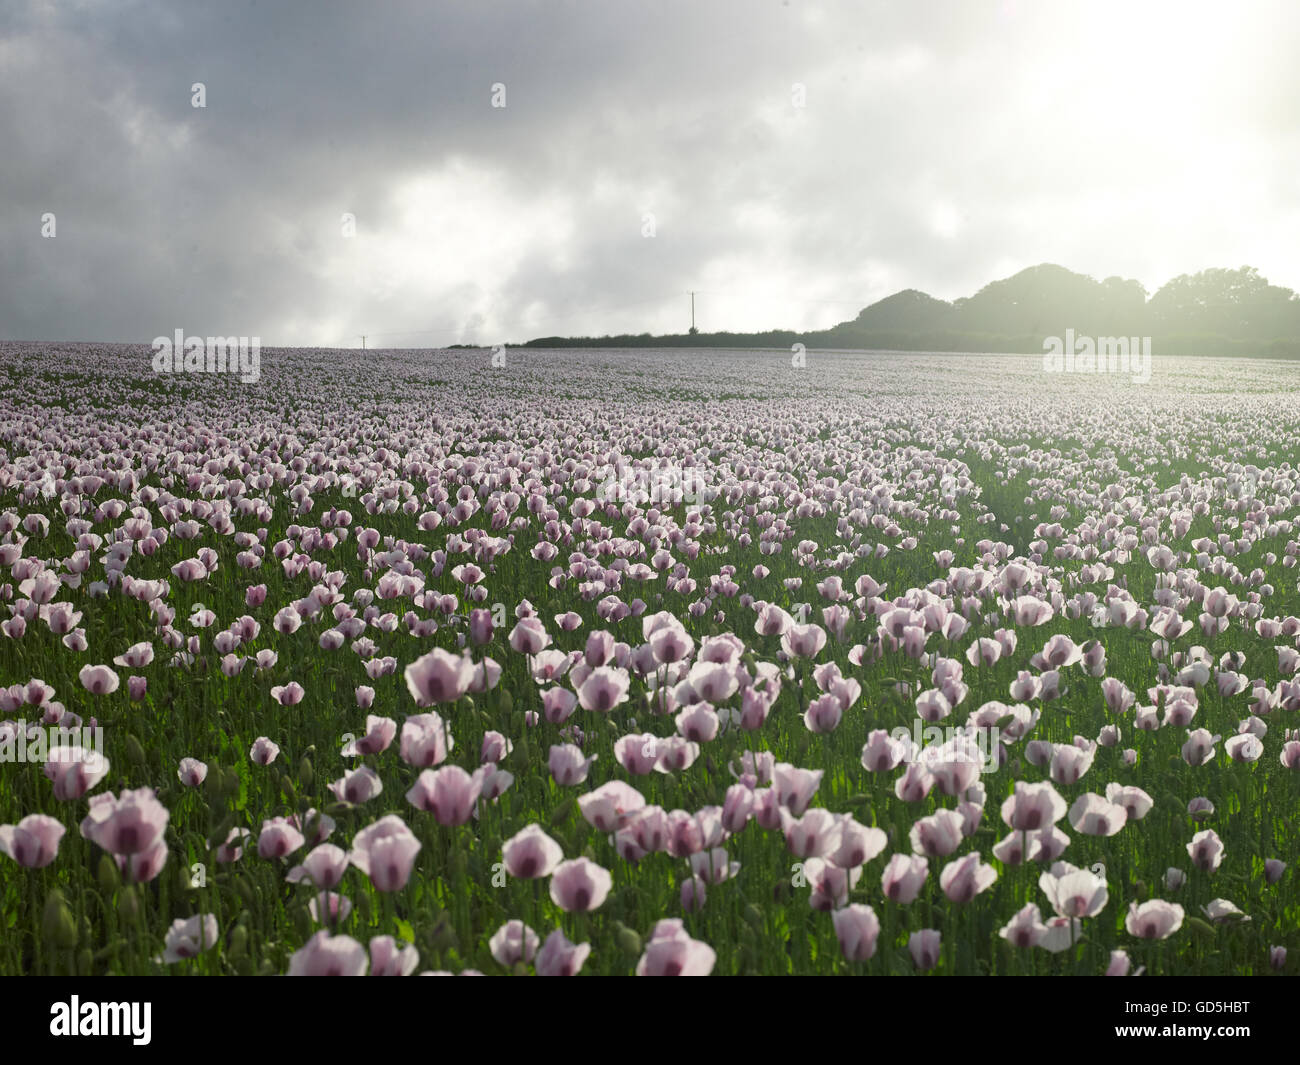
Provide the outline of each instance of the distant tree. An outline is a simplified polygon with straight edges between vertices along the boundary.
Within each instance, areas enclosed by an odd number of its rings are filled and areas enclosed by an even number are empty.
[[[761,333],[697,332],[654,337],[649,334],[575,338],[549,337],[527,342],[536,347],[787,347],[796,342],[815,348],[1042,353],[1043,339],[1074,329],[1077,336],[1110,337],[1151,336],[1156,354],[1266,354],[1289,357],[1300,355],[1300,297],[1290,289],[1272,285],[1254,268],[1211,269],[1174,278],[1148,299],[1146,289],[1135,280],[1112,276],[1100,281],[1053,264],[1040,264],[989,284],[974,295],[948,303],[914,289],[903,290],[863,308],[855,318],[821,331],[773,330]]]
[[[1272,285],[1253,266],[1242,266],[1236,270],[1213,268],[1176,277],[1155,293],[1149,305],[1152,322],[1158,327],[1185,333],[1203,333],[1231,338],[1267,340],[1300,334],[1300,297],[1290,289]]]

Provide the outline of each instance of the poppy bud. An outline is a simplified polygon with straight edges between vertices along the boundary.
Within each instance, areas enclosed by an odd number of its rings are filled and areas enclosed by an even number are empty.
[[[236,880],[235,886],[238,893],[247,906],[252,907],[256,904],[256,896],[249,882],[245,878],[241,877]]]
[[[550,820],[552,825],[559,825],[567,819],[571,813],[576,803],[576,798],[570,798],[559,804],[552,812]]]
[[[231,830],[234,826],[235,815],[231,812],[219,822],[209,835],[207,840],[209,847],[214,848],[221,846],[229,836]]]
[[[204,781],[204,785],[212,798],[218,800],[224,795],[225,785],[224,770],[217,763],[211,763]]]
[[[108,854],[103,854],[100,860],[97,871],[97,879],[101,892],[106,896],[111,896],[120,884],[120,874],[116,864]]]
[[[630,955],[639,955],[643,948],[641,938],[636,931],[623,925],[617,932],[616,940],[621,950]]]
[[[60,949],[70,949],[76,946],[78,938],[78,930],[72,914],[62,894],[56,889],[49,894],[45,905],[43,919],[43,929],[46,939]]]
[[[223,794],[229,798],[234,798],[238,796],[240,792],[242,783],[241,778],[237,770],[232,767],[230,767],[223,771]]]
[[[133,924],[138,920],[140,912],[139,898],[134,885],[128,885],[120,892],[118,900],[118,912],[127,924]]]

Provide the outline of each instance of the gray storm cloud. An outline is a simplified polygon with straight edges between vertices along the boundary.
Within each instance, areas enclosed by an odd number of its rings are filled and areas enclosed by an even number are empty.
[[[1091,274],[1136,277],[1152,289],[1180,272],[1251,262],[1276,283],[1300,288],[1300,204],[1296,189],[1300,108],[1290,67],[1300,17],[1290,5],[1195,6],[1046,3],[491,3],[18,3],[0,8],[0,337],[17,339],[146,341],[174,330],[258,337],[272,344],[400,346],[519,340],[537,335],[681,330],[694,288],[703,329],[821,328],[853,316],[861,306],[907,286],[952,299],[1029,264],[1048,260]],[[192,107],[192,85],[202,82],[206,107]],[[492,107],[493,85],[504,85],[506,107]],[[343,236],[343,215],[356,216],[356,236]]]

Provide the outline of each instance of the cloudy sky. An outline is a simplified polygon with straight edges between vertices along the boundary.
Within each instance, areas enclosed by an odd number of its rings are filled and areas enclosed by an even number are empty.
[[[1300,290],[1300,7],[1292,3],[1020,0],[910,0],[828,3],[805,0],[514,0],[267,1],[6,0],[0,7],[0,339],[145,341],[172,332],[257,336],[272,345],[390,346],[516,341],[539,335],[685,330],[694,288],[700,329],[822,328],[903,287],[951,299],[1037,262],[1052,261],[1099,278],[1119,273],[1155,289],[1177,273],[1254,264],[1273,282]]]

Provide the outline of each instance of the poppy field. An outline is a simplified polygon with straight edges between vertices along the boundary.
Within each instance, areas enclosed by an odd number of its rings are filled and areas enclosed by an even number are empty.
[[[1155,358],[1148,383],[1113,375],[1045,374],[1038,357],[724,350],[262,350],[260,376],[154,370],[147,346],[3,343],[0,359],[0,975],[1261,975],[1292,973],[1300,947],[1300,368],[1280,361]]]

